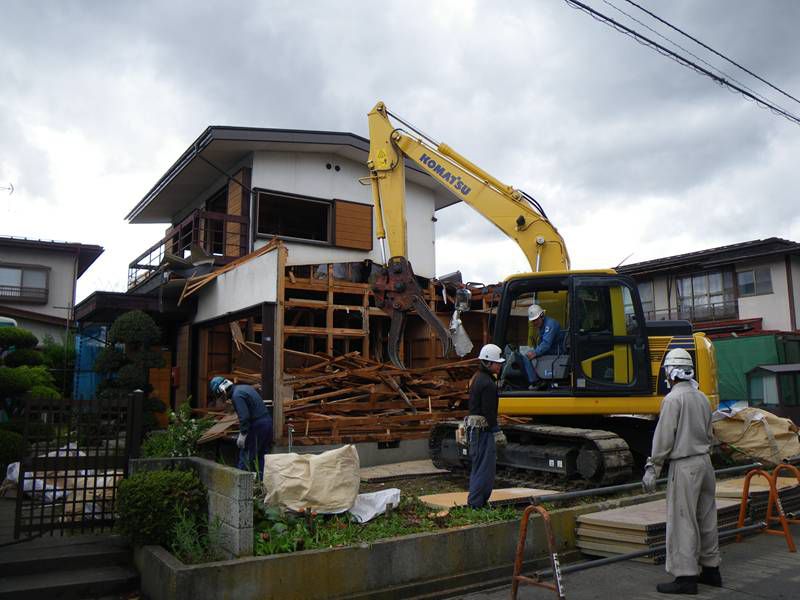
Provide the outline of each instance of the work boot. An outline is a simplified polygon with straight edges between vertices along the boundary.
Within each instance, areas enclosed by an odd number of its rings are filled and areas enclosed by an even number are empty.
[[[676,577],[673,582],[657,584],[657,591],[666,594],[680,594],[697,595],[697,582],[698,578],[695,576],[684,576],[682,577]]]
[[[709,567],[703,566],[702,571],[698,579],[698,583],[716,587],[722,587],[722,578],[718,567]]]

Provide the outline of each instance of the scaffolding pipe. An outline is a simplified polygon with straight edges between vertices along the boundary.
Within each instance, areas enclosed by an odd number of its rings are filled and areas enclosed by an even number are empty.
[[[559,570],[561,575],[572,573],[650,555],[660,552],[665,551],[667,545],[663,544],[648,549],[636,551],[612,557],[603,558],[565,566],[561,566]],[[724,539],[747,532],[766,528],[766,522],[759,522],[759,523],[739,528],[722,530],[719,533],[719,539]],[[535,572],[536,577],[540,579],[546,579],[552,577],[553,569],[549,569]]]
[[[551,503],[564,501],[582,497],[611,494],[630,490],[641,489],[641,482],[635,482],[591,489],[537,496],[531,498],[531,503],[536,504],[540,504],[546,502]],[[754,463],[750,464],[720,469],[715,471],[715,476],[735,473],[761,467],[764,466],[760,463]],[[669,478],[663,478],[656,481],[656,485],[666,484]]]

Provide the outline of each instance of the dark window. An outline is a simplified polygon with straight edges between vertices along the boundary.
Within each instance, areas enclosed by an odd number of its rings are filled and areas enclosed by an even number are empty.
[[[278,236],[326,242],[330,242],[330,222],[331,202],[323,200],[317,200],[282,194],[270,193],[258,193],[258,234]]]
[[[206,250],[212,254],[219,255],[225,255],[224,240],[224,221],[220,219],[209,218],[205,220],[204,225],[206,229]],[[206,210],[212,213],[225,214],[228,212],[227,199],[227,186],[224,186],[206,201]]]
[[[46,303],[48,298],[48,270],[44,268],[17,266],[2,266],[0,270],[0,298],[19,302]]]
[[[780,374],[780,386],[782,397],[781,404],[785,406],[798,406],[800,400],[798,397],[798,392],[800,392],[800,375],[794,373]]]
[[[772,294],[771,272],[769,267],[756,267],[756,268],[744,271],[737,272],[737,280],[739,292],[739,296],[750,296],[768,294]]]

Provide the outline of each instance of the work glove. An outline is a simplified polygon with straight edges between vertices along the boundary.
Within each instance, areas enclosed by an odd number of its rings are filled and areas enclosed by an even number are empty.
[[[498,429],[498,430],[494,432],[494,438],[495,444],[497,448],[504,448],[508,445],[507,439],[503,431]]]
[[[236,442],[236,444],[239,449],[243,449],[245,447],[245,443],[247,435],[245,434],[239,433]]]
[[[656,470],[654,465],[649,459],[645,468],[644,475],[642,481],[642,485],[644,492],[649,493],[655,492],[656,488],[656,478],[657,480]]]

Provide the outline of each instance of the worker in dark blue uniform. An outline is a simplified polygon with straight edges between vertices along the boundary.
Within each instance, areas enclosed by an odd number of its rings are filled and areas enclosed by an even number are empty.
[[[485,506],[491,495],[494,483],[496,464],[496,451],[495,444],[505,445],[505,438],[497,423],[498,399],[497,377],[505,360],[501,356],[501,349],[493,344],[486,344],[479,353],[480,366],[471,383],[469,399],[469,414],[465,419],[465,425],[471,462],[471,470],[469,486],[468,505],[472,508],[480,508]]]
[[[530,332],[529,346],[533,344],[533,334],[538,331],[538,344],[526,353],[528,360],[522,360],[529,382],[532,387],[536,385],[539,379],[535,369],[535,358],[542,356],[560,353],[563,342],[563,337],[561,333],[561,327],[557,320],[545,315],[545,310],[537,304],[532,304],[528,309]]]
[[[240,450],[237,468],[244,470],[253,470],[257,467],[258,474],[264,473],[264,456],[270,452],[273,434],[272,418],[260,395],[251,385],[243,384],[234,384],[229,380],[223,377],[218,376],[211,379],[210,388],[212,395],[222,400],[231,400],[239,419],[240,432],[237,438],[237,446]]]

